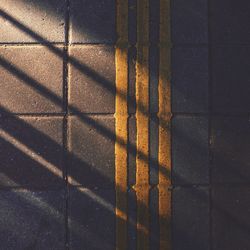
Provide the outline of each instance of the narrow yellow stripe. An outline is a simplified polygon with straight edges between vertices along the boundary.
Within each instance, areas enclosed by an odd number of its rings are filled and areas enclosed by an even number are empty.
[[[144,185],[149,183],[149,164],[148,159],[144,159],[149,155],[149,116],[148,112],[149,106],[149,80],[148,57],[148,46],[142,46],[138,45],[137,52],[136,77],[136,96],[137,108],[136,112],[137,130],[137,153],[136,164],[137,168],[136,173],[136,185]],[[143,106],[143,111],[138,105]]]
[[[120,138],[123,143],[116,142],[115,147],[115,162],[116,170],[115,174],[116,190],[116,249],[123,250],[127,250],[127,152],[128,130],[128,116],[127,99],[123,96],[127,96],[128,90],[128,0],[117,0],[117,32],[118,38],[116,46],[116,52],[115,56],[116,64],[116,91],[122,94],[116,94],[116,110],[115,114],[116,122],[115,120],[116,134],[117,138]]]
[[[171,192],[167,190],[171,184],[170,176],[171,166],[171,97],[170,74],[170,55],[171,51],[170,44],[170,0],[160,0],[160,47],[159,80],[159,84],[158,88],[159,96],[159,111],[158,115],[159,119],[159,153],[158,157],[159,163],[159,201],[160,233],[160,250],[171,250],[171,230],[170,226],[171,208]]]
[[[136,183],[135,187],[137,198],[137,250],[145,250],[149,249],[149,193],[150,189],[149,180],[149,162],[147,158],[149,154],[149,64],[148,66],[149,60],[149,0],[137,0],[137,51],[136,74],[136,101],[137,105],[136,114],[137,136],[137,145],[136,168]],[[140,108],[143,107],[143,110]]]

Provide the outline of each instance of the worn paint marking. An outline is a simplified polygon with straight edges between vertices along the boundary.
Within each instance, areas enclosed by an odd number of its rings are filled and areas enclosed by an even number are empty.
[[[149,249],[149,193],[150,189],[149,180],[149,158],[148,160],[149,152],[149,64],[149,0],[137,0],[137,44],[136,79],[136,102],[137,106],[136,113],[137,139],[136,173],[136,183],[135,187],[137,199],[137,250],[145,250]],[[143,224],[143,230],[141,227]],[[142,156],[146,156],[146,158]]]
[[[116,137],[121,138],[122,144],[116,141],[115,146],[115,163],[116,169],[115,173],[116,191],[116,249],[123,250],[127,249],[127,156],[128,128],[128,106],[126,97],[128,93],[128,0],[117,0],[117,18],[116,23],[118,39],[116,46],[115,58],[116,64],[116,91],[123,94],[121,95],[116,94],[115,106],[116,105],[115,117]]]

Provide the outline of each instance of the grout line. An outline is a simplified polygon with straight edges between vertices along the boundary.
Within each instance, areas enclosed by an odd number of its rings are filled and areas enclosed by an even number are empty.
[[[175,116],[205,116],[218,117],[216,116],[221,117],[243,117],[248,118],[250,115],[250,113],[249,112],[241,113],[224,113],[214,112],[210,111],[212,112],[196,113],[190,113],[174,112],[172,113],[174,117]]]
[[[165,46],[172,48],[207,48],[208,46],[215,47],[250,47],[250,43],[202,43],[198,44],[192,43],[165,43]],[[56,42],[50,41],[42,42],[36,41],[38,42],[0,42],[0,47],[15,46],[21,47],[26,46],[44,46],[49,44],[52,45],[64,46],[66,42]],[[90,43],[83,42],[85,43],[77,42],[68,42],[68,45],[72,47],[73,46],[113,46],[117,45],[113,42],[107,43],[94,43],[88,42]],[[149,46],[159,47],[161,45],[150,41]],[[135,44],[129,44],[129,48],[135,46]]]
[[[9,115],[1,115],[1,112],[0,114],[1,118],[7,118],[15,116],[15,117],[19,117],[36,118],[50,118],[48,117],[55,118],[60,118],[64,117],[65,114],[63,113],[12,113]]]
[[[26,46],[24,47],[31,46],[29,47],[36,46],[45,46],[49,44],[49,45],[60,46],[64,46],[66,42],[53,42],[48,41],[44,42],[30,42],[32,43],[27,42],[17,43],[18,42],[8,43],[0,43],[0,47],[11,47],[13,46],[22,47]],[[72,47],[76,46],[115,46],[115,43],[72,43],[68,41],[68,45]]]
[[[212,80],[211,59],[211,55],[212,45],[210,42],[211,35],[210,16],[210,1],[208,0],[207,3],[207,12],[208,24],[207,29],[208,35],[208,112],[209,110],[208,117],[208,147],[209,153],[208,151],[209,161],[209,238],[209,249],[211,250],[213,249],[212,234],[212,192],[211,188],[212,180],[212,160],[211,137],[212,115],[213,111],[212,106]]]
[[[250,189],[250,183],[215,183],[213,184],[173,184],[169,186],[169,190],[172,190],[180,188],[194,189],[199,188],[215,189],[219,188],[228,189]],[[15,190],[20,190],[35,191],[39,192],[40,191],[47,191],[62,190],[66,187],[62,185],[37,186],[21,185],[17,186],[0,186],[0,192]],[[88,190],[114,190],[114,186],[94,186],[74,185],[70,185],[70,188],[73,189],[82,188]],[[150,191],[159,187],[159,184],[154,184],[150,185]],[[127,186],[127,192],[131,190],[135,190],[133,185],[132,184]]]
[[[52,186],[54,185],[48,186],[29,186],[26,185],[22,186],[0,186],[0,192],[8,191],[19,190],[30,191],[34,192],[38,192],[55,191],[59,191],[64,189],[64,187],[59,185],[57,186]]]
[[[218,117],[219,118],[223,117],[240,118],[248,118],[250,117],[250,113],[237,113],[239,114],[233,113],[205,113],[175,113],[177,112],[173,113],[172,114],[173,117],[199,117],[210,116],[214,118]],[[40,117],[63,117],[65,116],[65,112],[61,112],[63,113],[11,113],[11,116],[24,117],[35,117],[33,118]],[[86,113],[82,112],[81,114],[91,117],[111,117],[109,118],[114,117],[115,113]],[[151,112],[147,114],[150,115],[151,119],[157,117],[159,113],[155,112]],[[133,117],[137,114],[135,112],[131,112],[127,114],[129,117]],[[78,116],[78,114],[70,113],[68,113],[68,117],[73,117]],[[6,118],[9,116],[0,113],[0,116],[4,118],[5,116]]]
[[[114,117],[115,113],[81,113],[87,116],[96,117],[96,116],[101,117],[99,116],[107,117],[111,117],[109,118]],[[71,117],[78,116],[78,114],[70,113],[67,115]]]
[[[69,64],[68,66],[69,56],[69,36],[70,14],[70,0],[66,0],[65,26],[65,41],[64,48],[63,69],[64,76],[63,81],[63,106],[65,114],[63,120],[63,134],[64,156],[64,177],[63,175],[65,182],[65,198],[66,196],[65,205],[65,249],[68,250],[69,248],[69,196],[68,175],[68,142],[69,144],[68,137],[68,119],[69,113],[68,102],[69,94],[68,90],[69,82],[69,76],[68,72]]]
[[[65,42],[51,42],[47,41],[49,42],[40,42],[42,43],[36,42],[29,43],[27,42],[28,43],[23,42],[19,43],[18,42],[8,43],[0,43],[0,47],[14,47],[12,46],[21,47],[31,47],[42,46],[50,44],[55,46],[59,45],[57,46],[64,46],[65,44]]]

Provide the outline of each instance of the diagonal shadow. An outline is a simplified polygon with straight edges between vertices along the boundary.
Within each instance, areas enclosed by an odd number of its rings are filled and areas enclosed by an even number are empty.
[[[111,82],[94,70],[85,65],[75,58],[71,56],[67,56],[67,60],[68,62],[81,72],[87,75],[91,78],[98,84],[105,88],[108,91],[113,94],[119,95],[123,100],[128,100],[129,103],[135,103],[135,97],[128,96],[123,92],[119,90],[117,90],[115,86]],[[1,16],[10,22],[15,26],[33,38],[38,41],[42,41],[43,46],[44,45],[51,51],[56,55],[63,59],[66,57],[66,56],[65,52],[61,50],[42,37],[38,34],[28,28],[19,21],[2,10],[0,10],[0,16]],[[137,106],[141,113],[143,113],[147,114],[148,112],[147,108],[141,103],[137,103]],[[75,112],[74,108],[72,111]]]
[[[0,65],[13,74],[25,83],[35,90],[48,98],[57,105],[61,105],[61,98],[52,92],[36,80],[28,75],[20,69],[13,65],[2,57],[0,55]],[[123,147],[127,148],[126,141],[116,135],[110,130],[106,128],[97,122],[92,118],[79,111],[75,106],[69,105],[69,107],[79,119],[83,122],[88,124],[92,126],[102,135],[107,137],[113,141],[118,143]],[[131,145],[128,149],[129,153],[135,155],[136,149],[142,160],[147,162],[149,160],[149,156],[144,153],[145,152],[138,151],[135,145]],[[163,167],[159,165],[159,170],[168,178],[170,178],[170,173]],[[150,159],[152,164],[157,165],[156,159]]]
[[[4,173],[15,183],[20,183],[20,187],[35,189],[39,189],[43,186],[49,187],[47,180],[45,186],[41,185],[41,182],[37,181],[43,177],[43,175],[50,176],[49,181],[54,184],[51,186],[58,187],[63,187],[63,181],[62,176],[55,175],[46,170],[43,165],[39,164],[32,159],[28,159],[30,156],[25,155],[17,148],[12,144],[2,138],[1,138],[4,148],[8,151],[17,153],[19,157],[21,156],[23,160],[27,162],[27,166],[22,166],[21,170],[21,174],[18,175],[14,168],[14,172],[10,165],[8,168],[4,168]],[[47,152],[43,152],[30,138],[37,138],[36,141],[45,140],[47,145],[49,149],[53,149],[54,151],[59,152],[63,150],[61,146],[45,134],[37,130],[33,127],[10,113],[3,108],[1,108],[0,111],[4,115],[3,119],[11,119],[11,124],[15,124],[13,127],[9,126],[9,123],[1,123],[1,129],[2,129],[23,143],[37,153],[46,159],[50,162],[55,166],[59,165],[57,158],[53,155],[48,155]],[[108,178],[97,171],[86,162],[72,154],[73,153],[68,152],[67,159],[71,162],[72,166],[82,167],[75,171],[76,175],[73,176],[77,181],[84,185],[86,181],[88,183],[90,182],[86,179],[94,179],[94,181],[97,177],[102,184],[102,188],[107,184],[106,188],[111,187],[114,185]],[[33,170],[32,177],[34,182],[30,183],[30,176],[24,176],[30,170],[30,166],[35,166],[35,173]],[[74,188],[76,195],[84,195],[77,188],[76,186],[69,184],[69,187]],[[106,203],[107,202],[114,205],[112,199],[106,199]],[[92,188],[88,185],[83,188]],[[132,223],[134,227],[136,224],[133,220]],[[143,204],[137,204],[143,207]],[[109,210],[108,213],[113,214]],[[118,207],[121,211],[123,209]],[[119,191],[119,186],[117,188]],[[26,133],[24,132],[26,129]]]
[[[60,98],[54,94],[48,89],[44,87],[38,82],[34,79],[28,76],[21,70],[14,66],[4,59],[0,57],[0,61],[3,67],[14,74],[20,79],[24,81],[28,84],[39,92],[51,99],[55,103],[61,103]],[[67,61],[78,69],[88,75],[93,79],[99,83],[97,84],[102,84],[105,88],[112,93],[116,93],[125,99],[129,99],[129,102],[134,102],[136,98],[128,97],[121,92],[117,92],[117,91],[110,81],[106,79],[93,70],[84,65],[74,58],[68,56]],[[46,40],[20,23],[15,19],[10,16],[6,13],[0,10],[0,15],[9,21],[17,27],[37,40],[42,40],[45,45],[54,53],[62,58],[65,58],[65,52],[59,49],[51,44]],[[112,141],[116,141],[125,147],[127,147],[124,141],[120,138],[115,137],[114,133],[99,124],[91,118],[81,113],[78,109],[70,107],[71,110],[84,122],[89,124],[94,127],[103,135],[109,137]],[[146,109],[140,104],[138,104],[138,108],[144,113],[147,113]],[[133,154],[136,148],[133,144],[129,149]],[[139,152],[144,160],[148,161],[148,156],[143,154]],[[7,116],[9,116],[6,111],[6,110],[2,112]],[[85,178],[90,175],[84,174]],[[99,173],[95,173],[96,176],[101,174]],[[108,181],[104,178],[103,182]],[[80,165],[82,163],[80,159]],[[163,168],[163,169],[165,172],[165,168]]]
[[[102,76],[97,72],[83,64],[73,57],[67,56],[68,62],[72,64],[77,69],[87,75],[94,80],[108,91],[112,93],[115,93],[125,100],[132,104],[135,103],[135,97],[127,96],[122,92],[117,90],[113,84],[108,80]],[[61,99],[48,89],[42,85],[34,79],[30,77],[24,72],[16,67],[12,65],[7,61],[4,58],[0,57],[0,63],[9,71],[13,73],[31,87],[36,89],[42,94],[58,105],[61,105]],[[0,15],[17,27],[36,40],[43,42],[46,47],[58,56],[62,58],[66,56],[65,52],[61,50],[42,37],[38,34],[28,28],[2,10],[0,10]],[[123,139],[94,121],[91,117],[85,115],[78,109],[72,105],[68,105],[69,109],[83,121],[89,124],[93,124],[97,128],[100,133],[108,137],[112,140],[116,140],[116,142],[126,148],[126,143]],[[158,166],[157,170],[161,172],[166,178],[170,179],[170,172],[164,167],[159,165],[155,158],[151,158],[150,161],[148,156],[143,152],[137,151],[143,161],[150,162],[154,166]],[[137,107],[143,114],[147,115],[148,111],[147,110],[142,103],[137,103]],[[131,145],[128,148],[129,154],[130,152],[133,156],[137,150],[135,145]],[[151,120],[156,122],[159,126],[158,120],[156,115],[151,116]],[[168,127],[165,123],[164,128]]]

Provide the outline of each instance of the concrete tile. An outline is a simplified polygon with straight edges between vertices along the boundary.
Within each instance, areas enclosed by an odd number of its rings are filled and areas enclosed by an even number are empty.
[[[216,250],[226,249],[231,250],[237,249],[242,250],[250,248],[249,231],[250,225],[250,221],[249,217],[250,213],[249,207],[250,203],[250,188],[231,187],[233,188],[214,188],[212,192],[212,235],[213,249]]]
[[[250,123],[249,118],[245,117],[238,117],[214,117],[212,123],[212,145],[211,145],[213,157],[212,166],[212,181],[215,183],[249,183],[250,179],[250,156],[249,152],[250,144]]]
[[[64,249],[65,239],[64,241],[65,230],[64,226],[65,221],[64,216],[65,213],[64,192],[59,190],[57,191],[39,191],[33,192],[25,190],[14,190],[10,191],[0,191],[0,201],[1,211],[0,209],[1,232],[0,237],[2,249],[52,249],[59,250]]]
[[[192,0],[188,1],[182,0],[174,0],[171,5],[171,13],[172,39],[173,43],[192,43],[190,44],[207,43],[208,41],[208,19],[207,0]]]
[[[211,37],[213,43],[250,43],[250,34],[248,28],[246,24],[250,22],[250,18],[249,14],[250,8],[248,0],[233,1],[235,0],[225,0],[220,1],[212,0],[210,4],[211,6]]]
[[[173,208],[172,217],[173,249],[178,250],[188,250],[192,249],[197,250],[206,250],[210,249],[209,246],[209,194],[207,188],[175,188],[173,191],[172,204]]]
[[[38,1],[40,0],[1,0],[0,7],[1,10],[0,15],[0,31],[1,35],[0,40],[1,43],[35,42],[64,42],[64,27],[65,19],[64,21],[66,7],[65,5],[65,1],[57,0],[52,1],[48,0]]]
[[[99,190],[81,189],[79,188],[75,189],[71,188],[70,191],[70,207],[69,214],[70,222],[69,220],[70,236],[70,249],[83,249],[83,245],[85,249],[104,249],[106,250],[115,249],[115,190]]]
[[[250,49],[247,47],[238,47],[214,47],[212,51],[212,96],[213,94],[212,103],[214,112],[239,113],[249,113],[250,108],[250,86],[249,82],[250,72],[248,66],[250,62]]]
[[[72,0],[71,3],[71,29],[70,42],[75,43],[114,43],[116,38],[115,21],[115,11],[116,9],[115,4],[115,0]]]
[[[14,113],[46,113],[61,112],[62,110],[63,96],[63,60],[51,52],[46,47],[40,46],[29,46],[27,47],[17,46],[9,47],[0,47],[0,73],[1,77],[0,82],[0,98],[2,107]]]
[[[209,144],[208,139],[208,117],[177,116],[176,116],[172,119],[172,162],[173,166],[172,169],[172,180],[174,184],[203,184],[208,183],[209,179],[209,161],[208,148]]]
[[[63,185],[62,172],[63,144],[62,146],[62,118],[49,118],[45,117],[41,118],[21,118],[13,117],[11,118],[2,118],[0,123],[1,127],[0,135],[1,135],[0,151],[2,152],[0,158],[0,167],[1,171],[0,176],[0,185],[6,187],[18,187],[22,186],[33,187],[43,187]]]
[[[81,68],[79,69],[72,65],[70,65],[69,74],[70,74],[69,93],[69,104],[72,105],[81,112],[88,113],[111,113],[115,111],[115,61],[114,48],[109,46],[83,46],[79,47],[78,46],[70,48],[70,55],[81,63]],[[70,112],[75,112],[72,108]]]
[[[86,187],[113,187],[114,183],[115,166],[114,159],[114,117],[88,117],[84,121],[84,116],[81,118],[71,117],[69,121],[69,143],[70,151],[73,155],[69,162],[69,168],[68,170],[69,174],[73,179],[69,178],[70,182],[76,185],[80,184]],[[72,180],[77,180],[78,184]]]
[[[172,112],[184,112],[193,113],[208,112],[208,83],[209,79],[208,66],[208,48],[174,48],[172,51]]]

